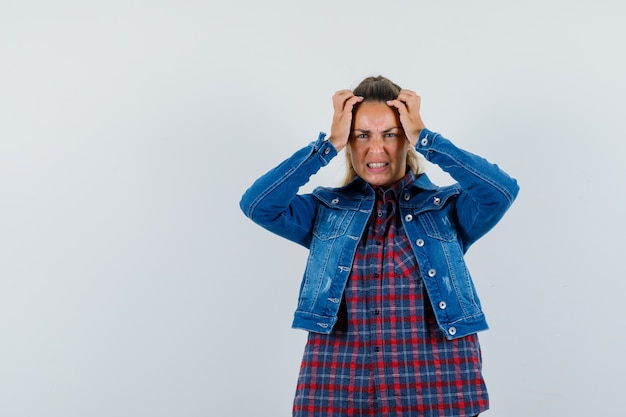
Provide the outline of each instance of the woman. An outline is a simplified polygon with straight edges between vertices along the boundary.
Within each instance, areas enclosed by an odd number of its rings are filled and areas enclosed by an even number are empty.
[[[257,180],[244,194],[240,206],[246,215],[265,228],[310,249],[293,326],[309,331],[293,406],[293,416],[475,416],[488,408],[488,397],[481,370],[481,353],[476,333],[488,327],[463,257],[468,248],[498,222],[518,194],[517,182],[485,159],[460,149],[439,134],[426,129],[420,115],[420,97],[382,77],[368,77],[353,90],[338,91],[333,97],[334,115],[328,139],[324,134]],[[298,194],[298,189],[345,147],[347,159],[347,181],[341,188],[317,188],[310,194]],[[450,174],[457,184],[441,187],[434,185],[420,169],[418,153]]]

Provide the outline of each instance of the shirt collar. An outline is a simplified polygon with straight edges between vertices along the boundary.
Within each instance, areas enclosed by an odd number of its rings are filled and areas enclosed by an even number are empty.
[[[412,170],[409,169],[406,175],[401,179],[390,185],[386,187],[378,186],[373,186],[377,197],[385,201],[393,200],[397,200],[402,190],[410,184],[415,180],[415,176]]]

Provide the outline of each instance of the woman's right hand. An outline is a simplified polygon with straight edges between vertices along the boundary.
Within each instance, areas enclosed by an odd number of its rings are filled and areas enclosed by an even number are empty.
[[[332,99],[333,103],[334,113],[329,140],[339,153],[347,144],[350,136],[352,118],[352,113],[354,105],[364,100],[363,97],[355,96],[351,90],[340,90],[335,93]]]

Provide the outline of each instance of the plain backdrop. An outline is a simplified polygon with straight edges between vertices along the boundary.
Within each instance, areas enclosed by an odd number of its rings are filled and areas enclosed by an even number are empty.
[[[467,258],[492,329],[480,335],[492,408],[485,417],[567,416],[622,416],[626,341],[624,327],[626,265],[624,261],[626,149],[624,142],[626,5],[619,1],[369,1],[216,1],[160,0],[57,1],[0,1],[0,417],[289,416],[306,333],[290,328],[307,251],[264,231],[244,217],[237,203],[253,180],[330,127],[334,91],[355,86],[365,76],[382,74],[422,95],[422,115],[428,127],[496,163],[519,180],[520,197],[499,225],[469,251]],[[337,185],[344,169],[342,154],[306,186]],[[426,170],[440,184],[451,180],[431,165]]]

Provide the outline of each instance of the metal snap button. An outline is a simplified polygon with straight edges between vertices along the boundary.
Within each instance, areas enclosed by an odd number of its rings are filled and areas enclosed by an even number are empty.
[[[330,150],[330,148],[326,148],[324,151],[324,154],[329,154]]]
[[[436,274],[436,270],[434,269],[429,269],[427,273],[429,277],[434,277]]]
[[[411,196],[410,193],[405,193],[403,199],[404,197],[405,202],[406,201],[410,200]]]
[[[443,310],[444,309],[448,306],[447,305],[445,301],[440,301],[439,304],[439,308]]]
[[[426,146],[428,144],[428,140],[427,138],[423,138],[421,142],[422,147],[423,146]]]
[[[339,203],[339,199],[338,198],[334,198],[331,202],[333,204],[337,204]]]
[[[416,244],[419,247],[423,247],[424,245],[424,240],[422,239],[417,239]]]
[[[412,221],[413,220],[413,216],[410,214],[409,214],[405,216],[405,220],[408,222]]]
[[[435,205],[439,205],[441,203],[441,199],[439,197],[435,197],[433,201],[433,202]]]
[[[448,329],[448,333],[453,336],[455,335],[457,331],[455,327],[451,327]]]

